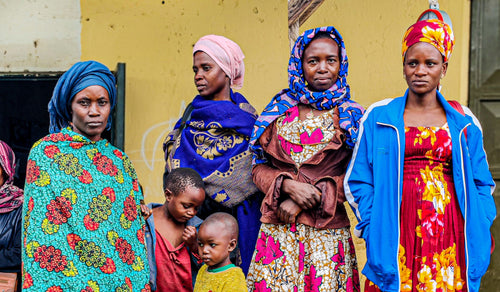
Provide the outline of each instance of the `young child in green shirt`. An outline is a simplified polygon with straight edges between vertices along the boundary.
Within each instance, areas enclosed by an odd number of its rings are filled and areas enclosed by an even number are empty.
[[[238,223],[234,217],[226,213],[218,212],[207,217],[200,227],[198,233],[198,252],[204,263],[197,276],[195,285],[194,292],[221,292],[225,291],[230,292],[247,292],[245,276],[240,268],[231,263],[229,255],[236,247],[238,235]]]

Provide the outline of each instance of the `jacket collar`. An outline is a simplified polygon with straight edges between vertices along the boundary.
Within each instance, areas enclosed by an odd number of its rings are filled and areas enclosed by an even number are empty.
[[[388,124],[396,126],[397,125],[402,125],[404,128],[404,121],[403,116],[408,96],[409,89],[407,89],[405,93],[402,97],[394,99],[388,103],[389,110],[384,111],[380,113],[379,120],[380,123]],[[441,93],[438,91],[436,91],[438,100],[443,107],[444,108],[449,128],[456,127],[458,131],[466,127],[470,122],[469,120],[451,106]]]

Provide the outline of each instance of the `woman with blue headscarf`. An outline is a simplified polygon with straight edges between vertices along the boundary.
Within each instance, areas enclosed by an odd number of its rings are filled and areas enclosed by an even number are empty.
[[[289,63],[289,88],[282,91],[273,98],[256,122],[250,144],[254,152],[253,179],[256,185],[265,195],[261,208],[261,226],[251,267],[247,277],[249,291],[359,291],[359,282],[356,258],[349,227],[350,223],[344,206],[345,198],[342,184],[347,166],[352,154],[352,148],[357,138],[358,122],[363,113],[363,107],[350,100],[350,88],[346,81],[348,62],[342,37],[334,27],[322,27],[306,31],[298,38],[292,51]]]
[[[126,154],[112,145],[102,137],[103,130],[111,128],[111,112],[116,103],[115,78],[106,66],[93,60],[74,64],[57,82],[49,107],[51,133],[34,144],[28,159],[25,193],[23,245],[23,290],[31,291],[149,291],[149,270],[144,241],[144,221],[138,213],[138,207],[143,196],[140,190],[135,169]]]

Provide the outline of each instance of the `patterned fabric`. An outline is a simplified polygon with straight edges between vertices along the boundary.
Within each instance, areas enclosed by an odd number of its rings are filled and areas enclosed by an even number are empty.
[[[454,35],[449,25],[437,19],[421,20],[417,22],[408,28],[403,38],[402,51],[403,63],[404,61],[406,52],[413,44],[420,42],[426,42],[436,47],[444,58],[444,62],[448,61],[452,52],[454,44]]]
[[[14,176],[16,168],[16,156],[10,147],[4,141],[0,140],[0,167],[4,176],[5,180],[0,187],[0,214],[4,213],[8,213],[13,210],[20,207],[23,203],[24,199],[23,190],[13,185],[14,180]]]
[[[233,265],[229,268],[219,272],[211,272],[207,270],[207,265],[203,265],[200,270],[197,277],[194,292],[247,292],[246,285],[245,277],[241,269]]]
[[[230,86],[235,89],[239,89],[243,86],[245,69],[243,59],[245,57],[240,47],[234,42],[226,37],[215,35],[207,35],[200,38],[193,47],[193,55],[198,51],[204,52],[214,60],[217,64],[230,79]]]
[[[255,154],[254,159],[254,163],[265,163],[266,161],[261,148],[256,142],[266,128],[276,119],[285,113],[288,109],[297,105],[300,103],[309,104],[316,109],[321,110],[327,110],[338,106],[340,115],[340,127],[346,131],[346,143],[353,148],[357,139],[359,123],[358,122],[365,110],[355,102],[350,100],[350,88],[347,83],[348,65],[347,55],[343,40],[338,31],[333,26],[317,28],[305,31],[297,40],[292,50],[289,62],[288,71],[289,88],[283,90],[277,94],[265,108],[255,124],[254,129],[250,143]],[[306,46],[310,43],[318,32],[327,32],[336,41],[340,48],[341,60],[340,68],[337,81],[330,89],[322,92],[313,92],[308,89],[304,78],[301,59]]]
[[[115,77],[105,65],[95,61],[87,61],[83,62],[79,62],[74,65],[60,77],[54,89],[53,95],[49,103],[48,107],[50,118],[50,133],[57,133],[63,128],[68,127],[71,120],[71,101],[76,94],[86,88],[93,85],[99,85],[106,89],[108,93],[112,112],[116,102],[116,88]],[[108,131],[111,127],[112,117],[111,113],[108,118],[107,127]]]
[[[23,190],[14,185],[13,184],[14,177],[15,171],[15,155],[12,149],[4,142],[0,140],[0,167],[4,176],[5,180],[3,184],[4,185],[0,185],[0,213],[7,213],[17,208],[23,204]]]
[[[157,269],[156,290],[162,292],[193,292],[193,282],[191,268],[191,258],[190,253],[184,241],[178,247],[173,247],[168,240],[162,236],[158,230],[155,230],[156,235],[155,258]]]
[[[144,221],[139,212],[140,200],[144,198],[139,187],[136,172],[129,158],[121,151],[104,140],[93,142],[65,127],[61,132],[49,135],[34,144],[28,159],[25,194],[27,203],[23,205],[24,225],[23,239],[24,291],[149,291],[149,270],[144,241]]]
[[[230,92],[232,101],[221,101],[207,100],[200,96],[195,97],[192,103],[193,107],[191,118],[180,136],[177,130],[180,125],[180,119],[174,129],[167,137],[164,144],[167,171],[181,167],[187,167],[195,169],[202,177],[205,183],[206,193],[216,201],[227,207],[235,206],[257,191],[251,176],[251,159],[252,155],[248,148],[248,143],[256,117],[255,110],[241,94]]]
[[[328,111],[320,115],[301,121],[299,118],[299,112],[298,107],[293,107],[277,120],[276,124],[277,128],[278,138],[282,147],[288,155],[290,155],[297,165],[300,165],[329,144],[335,134],[334,119],[334,110]]]
[[[399,260],[401,288],[402,292],[417,291],[467,291],[466,280],[464,221],[455,192],[452,174],[452,152],[451,137],[447,126],[443,127],[405,127],[406,142],[401,215],[401,240],[399,250]],[[368,281],[365,291],[381,291],[374,285]]]
[[[288,291],[292,292],[301,291],[360,291],[360,286],[354,247],[348,227],[336,229],[318,229],[301,224],[262,224],[261,231],[256,247],[253,260],[255,264],[251,266],[250,270],[247,276],[248,291],[268,292],[279,291]]]

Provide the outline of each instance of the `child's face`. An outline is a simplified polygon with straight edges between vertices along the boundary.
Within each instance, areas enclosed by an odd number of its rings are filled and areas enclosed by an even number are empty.
[[[231,236],[227,230],[224,230],[224,224],[216,223],[212,223],[208,225],[202,225],[199,230],[198,235],[199,254],[205,264],[212,268],[217,268],[225,266],[231,263],[229,256],[230,252],[234,250],[236,246],[236,239],[231,239]]]
[[[168,213],[174,220],[180,223],[185,223],[196,215],[198,208],[203,202],[205,198],[205,193],[203,189],[196,188],[189,185],[186,189],[178,194],[174,195],[171,191],[167,190],[165,192],[166,197]]]

